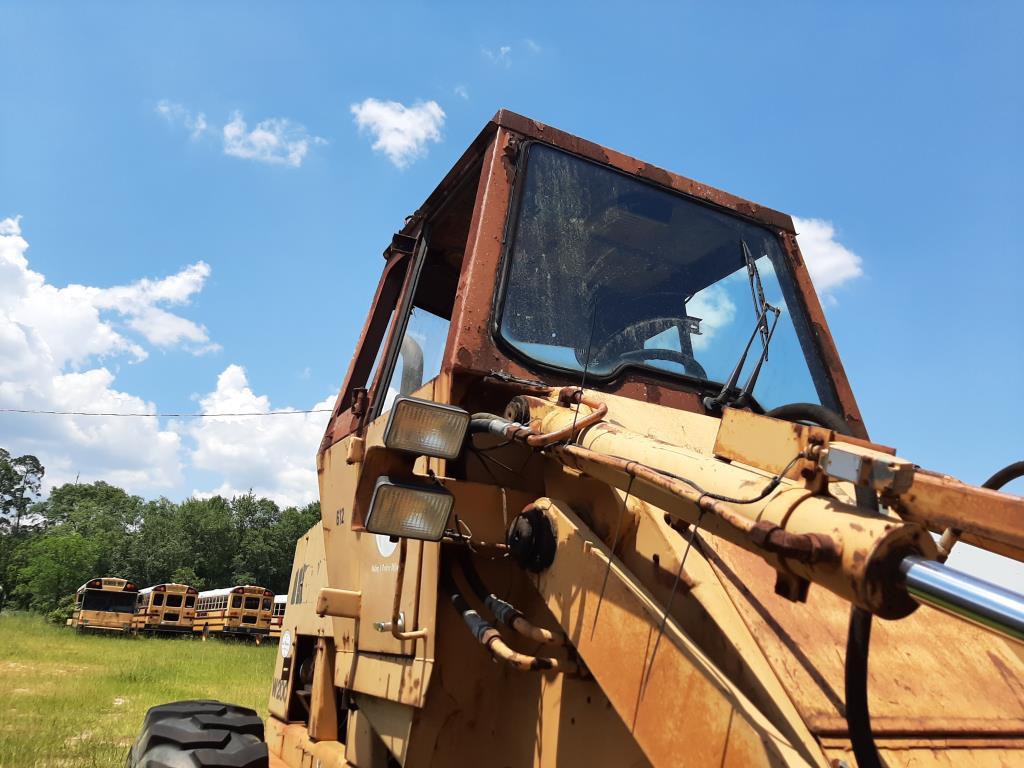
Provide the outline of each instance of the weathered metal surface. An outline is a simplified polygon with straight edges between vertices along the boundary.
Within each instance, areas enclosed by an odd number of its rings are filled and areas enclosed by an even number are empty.
[[[536,577],[538,590],[649,760],[654,766],[757,765],[806,765],[810,756],[803,756],[689,640],[671,617],[663,621],[663,609],[596,537],[588,536],[588,527],[564,505],[544,499],[556,526],[559,554],[551,568]]]
[[[869,691],[873,727],[880,736],[938,738],[986,735],[1024,737],[1024,665],[1003,640],[937,612],[922,609],[909,617],[895,622],[876,622],[872,633]],[[731,598],[787,688],[806,722],[819,736],[845,734],[846,724],[843,715],[843,664],[850,604],[822,590],[811,588],[806,605],[793,604],[773,593],[769,565],[725,542],[713,542],[708,554]]]
[[[823,446],[837,439],[888,456],[895,456],[895,449],[845,435],[841,436],[824,427],[784,421],[742,410],[725,408],[722,413],[713,450],[715,456],[761,469],[772,474],[779,474],[790,466],[787,476],[794,478],[799,477],[804,466],[813,469],[814,462],[792,464],[793,459],[807,452],[810,446]]]
[[[361,592],[348,590],[333,589],[325,587],[319,590],[316,601],[315,612],[321,616],[325,616],[354,619],[359,617],[361,612]]]
[[[569,466],[637,496],[690,525],[699,519],[702,529],[761,555],[781,572],[814,582],[880,615],[893,618],[910,613],[916,606],[894,579],[900,560],[907,554],[935,555],[934,543],[920,527],[881,516],[813,492],[783,479],[772,492],[763,492],[773,482],[746,469],[654,440],[632,431],[602,423],[589,428],[575,445],[555,446],[549,450]],[[541,420],[543,431],[553,433],[572,422],[574,410],[552,404]],[[619,398],[603,395],[609,401],[612,418]],[[707,493],[723,494],[733,498],[713,500]]]
[[[296,542],[292,573],[290,578],[285,613],[282,619],[281,632],[289,634],[289,647],[297,651],[300,636],[316,639],[332,635],[332,621],[317,614],[315,610],[318,593],[326,586],[328,579],[324,545],[323,526],[321,522],[313,527]],[[286,658],[281,652],[275,655],[275,670],[268,707],[270,714],[284,720],[288,720],[288,702],[297,684],[298,672],[294,652]]]
[[[333,640],[320,635],[316,641],[313,671],[314,669],[309,707],[308,730],[311,738],[317,741],[337,741],[339,737],[339,715],[334,685],[334,659]]]
[[[790,233],[795,230],[790,216],[672,172],[665,170],[622,153],[572,135],[553,127],[502,108],[491,120],[494,124],[508,129],[525,138],[546,143],[606,165],[705,202],[730,210],[739,215]]]
[[[277,768],[282,765],[288,768],[311,768],[315,765],[319,768],[346,768],[351,765],[345,758],[345,745],[337,741],[316,742],[311,739],[305,726],[301,724],[287,724],[274,717],[267,719],[265,736],[271,756],[270,763],[271,768]],[[369,764],[360,763],[359,768]]]
[[[963,745],[958,741],[954,740],[949,742],[938,741],[913,747],[904,747],[900,745],[881,745],[879,751],[884,765],[890,768],[919,768],[926,765],[936,768],[961,768],[966,765],[975,768],[1020,768],[1020,745],[997,744],[991,748],[984,744]],[[853,768],[856,764],[851,747],[830,749],[829,754],[833,760],[844,760],[847,766]],[[842,764],[832,763],[837,766]]]
[[[358,426],[361,413],[354,413],[356,404],[353,395],[356,390],[365,387],[375,360],[375,354],[381,343],[391,318],[391,310],[396,305],[409,261],[408,255],[398,254],[388,261],[382,274],[347,372],[334,406],[318,453],[318,457],[331,445],[354,431]]]
[[[918,472],[909,491],[899,496],[895,506],[903,518],[921,523],[939,534],[949,526],[964,531],[963,541],[974,544],[1024,563],[1024,498],[1011,494],[970,486],[951,477],[923,472]]]
[[[849,425],[854,436],[868,440],[868,434],[842,362],[825,318],[823,310],[802,256],[795,234],[789,233],[780,233],[785,252],[789,258],[789,263],[807,311],[814,339],[830,376],[837,400],[841,407],[841,414]]]

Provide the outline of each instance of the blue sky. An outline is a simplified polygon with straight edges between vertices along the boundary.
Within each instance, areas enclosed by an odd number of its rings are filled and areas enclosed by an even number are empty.
[[[519,4],[514,8],[479,4],[199,3],[67,4],[0,1],[0,221],[18,216],[20,268],[46,277],[36,314],[44,340],[53,316],[74,321],[64,301],[96,310],[83,320],[97,345],[50,357],[53,377],[106,369],[107,380],[59,379],[60,401],[151,405],[166,413],[229,404],[308,408],[336,393],[380,269],[382,248],[494,112],[503,106],[796,216],[830,222],[826,246],[856,256],[861,274],[829,282],[827,315],[872,435],[921,464],[976,482],[1020,455],[1024,417],[1016,400],[1024,372],[1020,293],[1024,278],[1018,229],[1024,156],[1022,8],[1019,4],[730,4],[612,4]],[[228,429],[198,433],[173,422],[116,426],[89,436],[74,426],[2,417],[0,445],[39,452],[55,478],[112,476],[147,495],[255,487],[292,499],[311,469],[320,420],[272,428],[243,456]],[[404,114],[407,144],[374,151],[374,122],[360,130],[352,107],[369,99],[444,112]],[[51,383],[20,372],[10,351],[4,380],[31,388],[39,403]],[[268,153],[252,130],[268,132],[284,143]],[[53,294],[70,285],[127,292]],[[273,468],[280,451],[288,452],[290,480]],[[116,308],[119,295],[141,302],[132,315]],[[223,137],[229,123],[241,132],[233,147]]]

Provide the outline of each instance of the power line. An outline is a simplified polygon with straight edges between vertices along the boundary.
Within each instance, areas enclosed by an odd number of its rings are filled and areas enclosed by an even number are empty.
[[[320,413],[330,413],[334,409],[317,409],[265,412],[203,413],[199,412],[191,413],[137,413],[91,412],[69,411],[0,408],[0,413],[65,416],[106,417],[139,418],[204,418],[227,417],[263,417],[297,415]]]

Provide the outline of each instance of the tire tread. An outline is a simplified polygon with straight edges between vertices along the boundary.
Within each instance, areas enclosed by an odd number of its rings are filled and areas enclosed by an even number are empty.
[[[264,723],[253,709],[211,700],[187,700],[160,705],[152,708],[146,713],[140,735],[128,755],[127,768],[269,768],[269,758],[267,746],[264,741]]]

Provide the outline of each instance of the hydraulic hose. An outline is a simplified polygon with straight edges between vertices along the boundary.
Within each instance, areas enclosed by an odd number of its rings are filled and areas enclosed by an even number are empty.
[[[1024,461],[1019,461],[1010,464],[992,475],[981,487],[992,490],[999,490],[1004,486],[1010,482],[1024,476]]]
[[[829,536],[810,534],[792,534],[770,522],[756,522],[729,509],[723,502],[745,504],[760,501],[777,487],[784,472],[771,480],[759,494],[751,498],[737,499],[709,492],[689,480],[635,461],[596,452],[570,442],[578,433],[602,420],[607,413],[606,405],[590,398],[577,388],[565,387],[560,394],[560,399],[567,404],[579,401],[594,409],[576,422],[575,427],[569,426],[542,435],[522,425],[492,414],[478,413],[471,415],[470,433],[487,433],[522,442],[539,449],[547,449],[561,458],[568,457],[571,461],[586,460],[642,480],[693,502],[700,510],[711,513],[744,537],[753,540],[761,550],[803,562],[815,562],[838,558],[838,551]]]
[[[573,661],[562,661],[556,658],[532,656],[515,651],[506,644],[497,630],[474,610],[464,598],[448,570],[442,567],[440,577],[442,590],[448,595],[450,601],[478,642],[486,648],[493,658],[521,671],[549,671],[572,674],[578,672],[578,667]]]
[[[854,605],[851,610],[848,631],[844,676],[845,714],[851,743],[858,768],[883,768],[872,731],[868,697],[868,664],[872,619],[872,613]],[[764,415],[790,421],[809,421],[843,435],[851,435],[852,431],[843,417],[833,411],[817,404],[805,403],[793,403],[770,410]],[[855,489],[858,506],[877,511],[878,507],[877,497],[871,488],[859,485]]]
[[[872,732],[867,689],[868,675],[868,661],[872,620],[872,613],[855,606],[851,610],[848,631],[844,676],[846,719],[851,743],[858,768],[881,768],[882,764]]]
[[[487,589],[473,563],[468,549],[462,548],[458,556],[459,564],[466,581],[477,597],[494,616],[499,621],[523,636],[540,643],[550,643],[565,644],[565,635],[535,626],[517,609],[511,604],[497,596]]]
[[[579,387],[564,387],[559,394],[559,400],[562,404],[569,405],[581,403],[591,409],[590,413],[581,416],[572,425],[547,433],[539,433],[527,426],[510,421],[501,416],[485,413],[477,413],[472,415],[469,428],[471,433],[480,433],[487,432],[503,437],[519,440],[534,448],[543,448],[571,440],[584,430],[602,420],[607,414],[608,409],[606,404],[587,395]]]
[[[780,406],[766,412],[765,415],[777,419],[789,421],[806,421],[848,436],[852,435],[849,425],[843,417],[833,411],[818,404],[806,403],[793,403]]]

